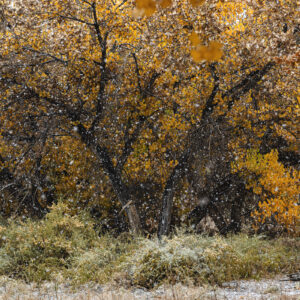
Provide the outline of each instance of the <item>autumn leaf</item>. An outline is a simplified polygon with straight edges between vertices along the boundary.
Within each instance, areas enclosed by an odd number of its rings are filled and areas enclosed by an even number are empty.
[[[150,16],[155,13],[156,9],[156,2],[153,0],[136,0],[136,7],[139,11],[147,16]]]
[[[218,42],[212,42],[208,45],[210,46],[199,46],[195,49],[191,51],[191,55],[194,61],[197,62],[201,62],[202,60],[211,61],[216,61],[220,60],[223,54],[222,48],[222,44]]]
[[[171,6],[172,4],[172,0],[161,0],[160,4],[162,8],[166,8]]]
[[[192,34],[190,36],[191,45],[194,46],[199,46],[199,45],[201,42],[199,36],[194,32],[192,32]]]
[[[196,7],[202,4],[205,0],[189,0],[192,6],[195,7]]]

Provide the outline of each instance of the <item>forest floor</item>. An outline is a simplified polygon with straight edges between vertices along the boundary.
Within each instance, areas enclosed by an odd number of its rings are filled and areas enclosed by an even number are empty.
[[[300,282],[284,281],[285,276],[278,276],[272,279],[252,280],[242,280],[223,283],[222,287],[205,286],[199,287],[189,287],[179,284],[171,286],[162,286],[156,289],[150,290],[135,288],[128,289],[107,285],[92,285],[86,284],[74,289],[68,284],[43,283],[39,286],[35,284],[27,284],[21,281],[13,280],[3,276],[0,281],[0,299],[11,300],[51,300],[116,300],[186,300],[242,300],[300,300]]]

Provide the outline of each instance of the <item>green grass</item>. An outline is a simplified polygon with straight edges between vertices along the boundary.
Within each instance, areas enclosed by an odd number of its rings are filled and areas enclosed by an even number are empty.
[[[151,288],[164,284],[174,284],[178,283],[195,285],[210,284],[220,284],[226,281],[241,279],[269,277],[279,273],[297,271],[300,267],[300,240],[295,238],[281,238],[269,240],[261,236],[238,235],[225,238],[221,237],[206,237],[199,235],[179,232],[170,238],[159,241],[155,238],[132,237],[127,233],[115,238],[110,235],[99,236],[94,227],[92,220],[85,214],[77,216],[71,216],[63,204],[59,202],[42,221],[10,221],[0,226],[0,275],[4,275],[30,282],[41,282],[45,280],[57,280],[57,278],[78,285],[88,282],[105,283],[112,282],[127,286],[136,286]]]

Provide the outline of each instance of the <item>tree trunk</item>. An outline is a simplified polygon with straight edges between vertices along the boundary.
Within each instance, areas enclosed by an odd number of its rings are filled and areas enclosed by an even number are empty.
[[[141,234],[142,232],[141,224],[138,212],[136,206],[132,204],[130,204],[128,208],[127,207],[126,211],[129,221],[130,227],[133,233],[136,234]]]
[[[116,195],[122,206],[122,210],[125,210],[128,218],[129,224],[131,230],[134,234],[138,234],[142,232],[142,228],[139,216],[137,209],[135,205],[131,200],[129,194],[128,188],[123,182],[121,174],[121,170],[115,168],[108,152],[106,148],[101,146],[94,142],[95,141],[95,137],[87,131],[83,125],[79,124],[78,129],[81,139],[92,151],[98,158],[105,172],[108,176],[112,185],[114,191]]]
[[[106,149],[101,147],[97,145],[96,148],[96,153],[100,160],[103,167],[109,178],[115,193],[116,193],[117,197],[126,213],[128,218],[131,231],[135,234],[139,234],[142,232],[142,228],[139,216],[137,209],[135,205],[130,198],[128,190],[122,179],[121,174],[117,171],[112,162]]]
[[[168,235],[169,233],[171,221],[172,213],[172,207],[173,199],[175,191],[175,188],[185,171],[186,165],[187,165],[188,151],[181,156],[181,157],[178,164],[173,170],[173,171],[168,180],[165,187],[162,199],[162,206],[160,220],[158,230],[158,237],[160,238],[164,235]]]
[[[246,190],[244,182],[239,178],[237,178],[237,190],[234,198],[233,201],[231,209],[231,219],[230,224],[228,230],[228,232],[239,233],[241,230],[242,221],[241,218],[242,217],[243,201],[245,198]]]
[[[228,231],[229,232],[237,233],[241,231],[241,214],[242,206],[239,200],[241,199],[234,199],[234,202],[232,203],[231,214],[231,222],[229,226]]]

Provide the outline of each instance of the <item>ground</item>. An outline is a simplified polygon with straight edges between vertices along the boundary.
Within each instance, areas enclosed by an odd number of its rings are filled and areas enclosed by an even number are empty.
[[[244,280],[224,283],[223,286],[218,288],[209,286],[199,287],[188,287],[180,285],[160,287],[151,291],[144,290],[139,288],[127,289],[106,285],[85,285],[73,290],[71,286],[67,284],[43,283],[40,287],[35,284],[26,284],[23,282],[8,279],[7,277],[2,277],[0,283],[0,299],[11,300],[17,299],[22,300],[87,300],[167,300],[242,300],[300,300],[300,282],[284,281],[285,276],[279,276],[273,279],[265,279],[257,281],[253,280],[248,281]]]

